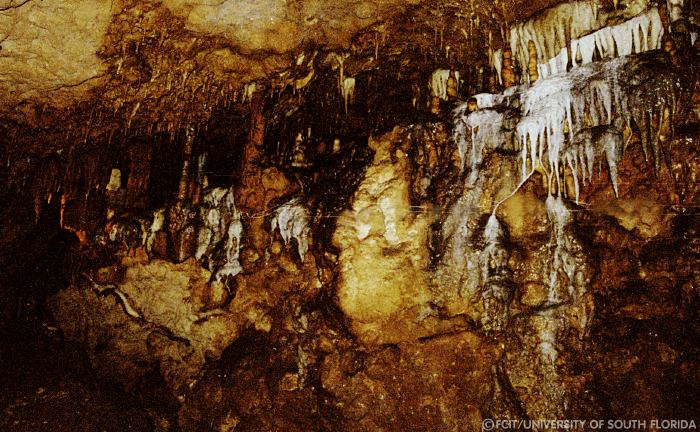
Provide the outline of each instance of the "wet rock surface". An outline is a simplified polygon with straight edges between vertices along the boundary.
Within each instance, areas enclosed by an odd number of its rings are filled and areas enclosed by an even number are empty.
[[[0,172],[0,345],[2,430],[325,431],[481,431],[484,419],[699,419],[700,185],[698,53],[688,40],[697,29],[697,13],[680,2],[429,2],[203,2],[74,2],[59,8],[55,2],[0,2],[0,25],[20,23],[0,35],[3,101],[20,110],[0,109],[3,168]],[[66,53],[79,49],[85,56],[23,74],[20,59],[45,56],[59,33],[67,37]],[[63,34],[45,26],[57,19],[66,19]]]
[[[374,156],[345,212],[340,213],[332,243],[318,261],[313,237],[302,262],[297,238],[284,239],[278,223],[263,226],[261,250],[242,240],[241,272],[225,285],[193,258],[178,264],[148,256],[141,246],[133,258],[126,250],[119,263],[84,273],[73,286],[56,294],[48,304],[65,337],[85,343],[88,361],[101,380],[119,383],[133,393],[154,373],[179,407],[176,422],[182,430],[425,430],[480,430],[483,418],[601,417],[670,416],[693,418],[697,388],[697,351],[692,341],[697,330],[697,218],[688,202],[680,199],[669,171],[649,180],[640,144],[634,145],[619,167],[629,178],[644,180],[626,185],[612,208],[606,186],[591,183],[581,191],[590,209],[547,195],[546,183],[534,178],[501,205],[494,218],[488,214],[515,184],[519,165],[507,161],[518,156],[507,152],[487,155],[481,168],[483,181],[459,187],[459,176],[435,186],[440,193],[426,196],[412,179],[431,171],[430,158],[407,159],[415,143],[408,138],[415,130],[398,130],[368,142]],[[454,234],[433,240],[428,217],[447,220],[466,199],[473,204],[462,249],[476,268],[474,279],[449,294],[446,272],[455,272],[450,260],[430,260],[431,246],[442,253],[458,239]],[[645,196],[645,202],[677,202],[666,210],[639,218],[620,215],[628,197]],[[692,145],[674,148],[675,154],[691,162],[696,150]],[[447,172],[459,172],[459,159],[449,158]],[[681,400],[674,396],[678,385],[692,396]],[[685,183],[683,196],[696,197],[696,189]],[[391,201],[392,214],[384,214],[381,201]]]

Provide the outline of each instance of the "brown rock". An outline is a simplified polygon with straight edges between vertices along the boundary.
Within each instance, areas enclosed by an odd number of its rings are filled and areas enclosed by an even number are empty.
[[[284,247],[283,243],[280,241],[276,240],[274,241],[273,241],[270,247],[271,254],[272,253],[276,255],[280,254]]]
[[[531,235],[543,233],[548,229],[548,223],[545,202],[532,192],[528,191],[526,192],[518,192],[501,205],[497,214],[504,221],[508,228],[510,235],[515,238],[523,238]]]
[[[298,378],[297,374],[287,373],[283,377],[279,385],[282,391],[292,391],[300,389],[298,383]]]
[[[485,341],[475,334],[467,332],[434,338],[423,342],[402,343],[396,347],[380,349],[363,357],[358,369],[358,358],[350,353],[336,351],[325,358],[321,370],[321,383],[324,390],[332,395],[337,402],[335,407],[343,414],[339,430],[356,431],[379,430],[413,430],[480,431],[482,416],[479,407],[483,406],[490,396],[491,386],[491,367],[501,355],[498,347]]]
[[[294,261],[290,258],[288,254],[283,254],[278,258],[278,263],[282,269],[289,273],[295,273],[299,272],[299,268]]]
[[[413,339],[433,332],[418,317],[430,299],[429,280],[426,270],[428,263],[427,237],[429,220],[425,214],[411,212],[409,197],[408,158],[399,150],[392,156],[394,135],[389,134],[379,139],[370,139],[370,146],[376,151],[374,160],[353,198],[351,209],[340,216],[333,241],[339,248],[340,283],[338,289],[338,296],[341,309],[351,319],[353,331],[364,344],[394,343]]]
[[[541,283],[535,282],[528,282],[522,286],[521,303],[527,306],[536,307],[543,305],[547,300],[549,293],[549,288]]]
[[[168,254],[168,238],[167,233],[161,231],[156,234],[152,251],[153,255],[158,258],[166,258]]]
[[[203,310],[212,310],[224,306],[229,299],[228,291],[227,290],[223,283],[217,281],[205,282],[200,280],[195,282],[192,286],[192,293],[191,300]]]
[[[197,237],[195,229],[193,225],[187,225],[175,236],[173,245],[174,253],[174,258],[176,262],[183,262],[195,254],[197,246]]]
[[[124,268],[120,266],[116,265],[112,265],[112,266],[100,268],[94,274],[93,278],[95,282],[102,285],[118,283],[123,278],[124,274]]]
[[[285,175],[276,168],[269,168],[263,171],[261,180],[263,187],[267,190],[273,190],[279,192],[287,191],[290,187],[290,183],[287,179]]]

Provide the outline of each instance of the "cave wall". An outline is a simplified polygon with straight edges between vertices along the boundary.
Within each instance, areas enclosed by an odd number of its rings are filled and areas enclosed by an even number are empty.
[[[7,35],[1,39],[4,82],[17,81],[12,90],[2,90],[16,110],[3,115],[2,263],[0,327],[12,333],[20,322],[36,321],[55,329],[65,343],[78,343],[97,380],[138,395],[154,384],[173,401],[165,407],[145,404],[157,430],[481,430],[483,419],[697,418],[699,393],[698,320],[700,91],[696,10],[687,2],[530,2],[517,13],[501,4],[458,6],[427,2],[279,3],[76,3],[73,9],[45,1],[0,5]],[[67,52],[79,50],[81,59],[23,74],[24,57],[42,57],[59,36],[49,23],[66,17]],[[577,7],[590,10],[595,19],[560,28]],[[22,23],[33,20],[38,24],[30,35]]]

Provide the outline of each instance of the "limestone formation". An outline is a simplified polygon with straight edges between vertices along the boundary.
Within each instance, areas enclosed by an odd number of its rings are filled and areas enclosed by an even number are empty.
[[[608,420],[675,422],[645,427],[620,425],[619,430],[696,430],[700,397],[700,240],[700,55],[698,2],[633,0],[437,0],[277,1],[0,0],[0,349],[0,430],[211,431],[479,431],[517,429],[505,421],[581,420],[570,427],[535,425],[521,430],[611,430]]]

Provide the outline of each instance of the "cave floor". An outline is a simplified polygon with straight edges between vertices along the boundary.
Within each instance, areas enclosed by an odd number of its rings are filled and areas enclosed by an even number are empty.
[[[78,347],[63,341],[59,332],[37,319],[33,319],[14,326],[0,334],[0,389],[0,430],[8,432],[35,431],[147,431],[167,429],[168,420],[164,419],[159,426],[143,405],[120,389],[97,384],[97,379]]]

